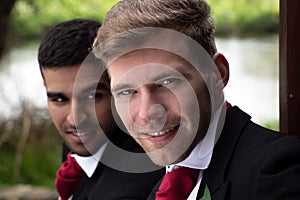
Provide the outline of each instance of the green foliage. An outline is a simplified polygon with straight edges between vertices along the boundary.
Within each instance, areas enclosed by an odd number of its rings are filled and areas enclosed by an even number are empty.
[[[279,131],[279,121],[277,120],[273,120],[275,121],[270,121],[264,122],[262,123],[264,127],[268,128],[272,130]]]
[[[1,189],[4,185],[11,184],[12,184],[13,180],[13,176],[14,162],[13,157],[14,159],[14,153],[12,150],[8,150],[1,148],[0,166],[0,177],[1,175],[0,183],[0,187]]]
[[[0,168],[0,173],[1,177],[0,182],[0,188],[5,186],[12,185],[19,183],[23,183],[36,185],[49,187],[50,188],[54,188],[54,183],[55,175],[56,171],[60,165],[61,159],[61,148],[60,143],[50,146],[51,145],[44,146],[37,144],[31,144],[29,143],[24,151],[23,160],[21,164],[21,168],[20,175],[16,177],[14,174],[14,164],[15,152],[11,149],[9,150],[1,149]]]
[[[36,185],[42,185],[48,187],[54,188],[54,182],[56,171],[60,165],[61,159],[61,147],[60,143],[53,145],[46,145],[48,146],[42,145],[36,145],[26,149],[21,167],[21,172],[22,176],[20,177],[22,182],[29,183]]]
[[[93,0],[86,1],[74,0],[55,0],[51,1],[43,0],[18,0],[12,14],[13,20],[13,30],[19,35],[23,37],[37,37],[41,35],[45,30],[53,25],[63,21],[75,18],[87,18],[102,21],[107,10],[113,5],[116,0],[105,1]]]
[[[0,188],[19,183],[31,184],[35,185],[44,186],[51,188],[54,188],[54,184],[55,174],[61,162],[62,146],[62,141],[51,121],[48,117],[43,117],[44,113],[40,110],[35,110],[32,114],[31,122],[30,135],[22,152],[22,159],[18,171],[20,173],[16,173],[16,155],[18,143],[21,137],[22,129],[22,122],[24,117],[22,114],[18,117],[7,121],[1,121],[0,126]],[[5,133],[9,136],[6,140],[2,140]]]
[[[49,27],[60,22],[70,19],[77,18],[88,18],[103,21],[105,14],[118,0],[90,0],[86,1],[74,0],[54,0],[50,1],[46,0],[18,0],[16,6],[13,11],[13,20],[12,27],[14,31],[18,36],[27,37],[38,37]],[[278,31],[279,21],[279,0],[208,0],[212,8],[212,14],[215,19],[216,25],[216,30],[217,34],[248,34],[267,33],[271,32],[273,33]]]
[[[215,19],[216,27],[216,32],[223,35],[230,34],[249,34],[272,33],[277,33],[279,25],[279,0],[263,0],[265,1],[257,0],[207,0],[211,4],[212,10],[212,14]]]

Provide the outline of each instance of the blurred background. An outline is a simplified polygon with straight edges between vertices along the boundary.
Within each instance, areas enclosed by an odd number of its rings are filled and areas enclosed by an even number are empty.
[[[107,11],[117,0],[54,0],[50,1],[44,0],[1,0],[0,5],[0,147],[0,189],[19,184],[28,184],[38,186],[42,186],[53,189],[56,170],[61,164],[61,140],[49,117],[46,107],[46,96],[39,70],[37,59],[37,51],[41,37],[49,27],[66,20],[76,18],[88,18],[102,21]],[[279,22],[279,0],[208,0],[212,7],[212,14],[215,19],[218,50],[226,56],[230,64],[231,75],[229,83],[225,90],[226,99],[233,104],[238,106],[249,113],[255,122],[275,130],[279,130],[279,60],[278,38]]]

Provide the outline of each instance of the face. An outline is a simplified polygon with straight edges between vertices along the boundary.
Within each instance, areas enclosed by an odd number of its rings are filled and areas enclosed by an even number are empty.
[[[109,65],[109,72],[111,76],[111,86],[117,110],[128,131],[143,148],[155,163],[162,166],[179,162],[186,158],[198,142],[204,137],[211,119],[211,104],[210,95],[206,83],[203,78],[197,70],[182,58],[173,54],[158,50],[139,50],[123,55]]]
[[[80,76],[76,77],[80,68],[80,64],[79,66],[63,67],[52,69],[42,69],[48,100],[48,109],[54,123],[61,136],[72,151],[82,156],[86,156],[97,151],[105,139],[103,132],[108,136],[112,134],[115,130],[116,125],[113,118],[111,110],[111,96],[108,77],[105,72],[99,81],[99,73],[93,73],[92,66],[90,71],[87,65],[82,73],[80,70]]]

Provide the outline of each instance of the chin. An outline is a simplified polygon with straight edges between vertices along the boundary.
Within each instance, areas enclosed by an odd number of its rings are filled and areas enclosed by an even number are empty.
[[[91,151],[90,151],[84,147],[79,147],[75,148],[71,148],[73,152],[79,155],[80,156],[90,156],[91,155]]]
[[[147,153],[149,157],[152,161],[155,164],[159,166],[165,166],[178,163],[182,161],[187,157],[186,154],[186,153],[179,155],[174,152],[162,152],[158,150],[158,151],[151,152]]]
[[[159,166],[165,167],[166,166],[172,164],[170,163],[166,160],[163,159],[159,156],[149,155],[149,156],[153,163]]]

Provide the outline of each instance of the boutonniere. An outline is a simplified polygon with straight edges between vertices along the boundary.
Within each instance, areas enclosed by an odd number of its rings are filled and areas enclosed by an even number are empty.
[[[203,196],[198,200],[211,200],[211,197],[209,189],[207,185],[206,184]]]

